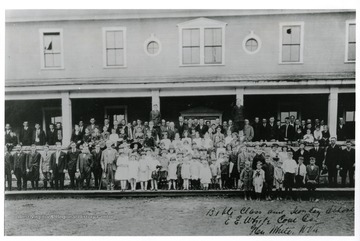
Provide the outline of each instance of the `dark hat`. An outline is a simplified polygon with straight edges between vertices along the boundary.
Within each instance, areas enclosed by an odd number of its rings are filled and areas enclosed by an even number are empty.
[[[138,145],[138,149],[141,149],[142,148],[142,144],[138,142],[134,142],[130,144],[130,148],[133,149],[136,143]]]

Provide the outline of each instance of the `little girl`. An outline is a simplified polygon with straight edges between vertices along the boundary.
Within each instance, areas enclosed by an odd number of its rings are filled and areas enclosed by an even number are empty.
[[[168,177],[167,175],[168,183],[168,190],[170,190],[173,185],[173,189],[176,190],[176,182],[177,176],[176,174],[178,162],[177,162],[175,157],[172,157],[170,160],[170,162],[168,168]]]
[[[230,129],[228,129],[226,134],[227,134],[226,138],[225,139],[225,144],[226,146],[231,143],[233,139],[232,134]]]
[[[242,170],[240,175],[240,179],[242,183],[245,197],[244,199],[247,200],[251,200],[251,193],[253,185],[252,184],[253,174],[253,170],[252,170],[250,161],[247,161],[246,160],[244,169]]]
[[[213,148],[213,142],[208,132],[206,132],[204,136],[203,143],[203,147],[208,150],[211,148]]]
[[[262,171],[262,163],[260,162],[258,162],[256,166],[256,169],[253,174],[253,183],[255,190],[256,197],[259,202],[260,200],[260,199],[264,182],[265,180],[265,173],[263,169]]]
[[[200,187],[200,173],[201,165],[198,154],[197,156],[196,154],[190,162],[190,171],[191,185],[191,189],[194,190],[198,190]]]
[[[200,180],[203,187],[203,190],[208,190],[209,183],[211,182],[212,175],[210,169],[208,161],[207,162],[206,157],[202,157],[200,172]]]
[[[182,142],[180,138],[180,134],[179,133],[175,133],[175,136],[173,141],[172,142],[172,146],[175,148],[182,148]]]
[[[189,156],[187,156],[183,159],[184,161],[181,168],[181,176],[183,180],[183,186],[184,190],[189,190],[189,186],[190,172],[190,161]]]
[[[135,191],[136,187],[136,182],[138,178],[139,164],[138,160],[137,159],[138,157],[136,153],[132,153],[129,158],[130,158],[128,169],[129,171],[128,176],[132,191]]]
[[[139,162],[139,181],[141,186],[141,190],[147,190],[147,186],[149,178],[149,165],[148,160],[145,156],[145,153],[142,153]]]
[[[119,150],[119,154],[120,154],[117,160],[117,164],[116,162],[117,167],[115,175],[115,180],[120,180],[121,188],[122,191],[125,191],[127,188],[127,184],[129,169],[129,162],[128,157],[125,153],[123,148],[122,148],[120,149]]]

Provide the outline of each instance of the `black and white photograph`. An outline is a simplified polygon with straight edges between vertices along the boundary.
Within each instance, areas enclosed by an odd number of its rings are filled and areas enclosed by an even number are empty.
[[[328,236],[355,237],[355,195],[356,177],[355,173],[356,61],[356,8],[308,9],[207,9],[201,9],[4,9],[4,135],[4,227],[4,236]]]

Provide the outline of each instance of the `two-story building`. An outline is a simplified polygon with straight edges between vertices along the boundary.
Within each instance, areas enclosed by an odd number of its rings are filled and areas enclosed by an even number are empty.
[[[323,119],[329,125],[331,135],[336,135],[337,119],[342,116],[350,127],[355,125],[355,28],[355,10],[26,10],[12,10],[6,12],[5,95],[5,121],[15,128],[20,127],[25,119],[31,124],[40,123],[46,132],[50,122],[63,122],[65,145],[69,142],[73,124],[83,120],[86,124],[92,116],[101,124],[105,116],[112,121],[123,119],[130,121],[138,119],[148,120],[152,104],[159,104],[163,119],[176,120],[181,113],[190,117],[221,118],[225,120],[231,118],[231,109],[237,97],[243,100],[246,117],[252,120],[255,116],[267,118],[274,116],[282,122],[286,116],[293,115],[300,119]]]

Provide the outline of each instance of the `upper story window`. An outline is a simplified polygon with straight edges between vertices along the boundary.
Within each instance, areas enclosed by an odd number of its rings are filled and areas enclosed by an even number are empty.
[[[126,28],[122,27],[113,27],[109,28],[103,28],[103,63],[105,68],[113,68],[126,67]]]
[[[180,66],[221,65],[225,64],[225,29],[226,23],[204,18],[201,18],[178,24],[179,30],[179,52],[180,60],[179,62]]]
[[[355,20],[348,20],[350,21],[346,21],[346,40],[345,47],[346,45],[345,52],[345,62],[355,62],[356,60],[356,24]]]
[[[63,35],[62,33],[62,29],[40,29],[40,41],[41,47],[40,45],[41,54],[40,52],[41,60],[41,68],[44,69],[61,69],[64,67],[63,60],[63,43],[62,39]]]
[[[303,57],[304,35],[304,22],[296,22],[294,23],[280,23],[280,56],[279,63],[286,64],[303,63]]]

